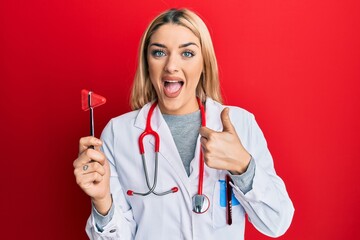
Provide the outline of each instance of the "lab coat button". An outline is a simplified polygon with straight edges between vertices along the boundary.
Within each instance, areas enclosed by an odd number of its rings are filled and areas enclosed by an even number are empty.
[[[116,229],[112,229],[108,232],[112,233],[116,232]]]

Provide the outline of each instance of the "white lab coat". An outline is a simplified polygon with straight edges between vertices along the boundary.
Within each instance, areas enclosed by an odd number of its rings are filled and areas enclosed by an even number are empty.
[[[142,109],[125,114],[111,120],[104,130],[102,136],[104,144],[103,150],[110,164],[111,172],[111,190],[115,207],[115,212],[112,219],[101,234],[95,226],[94,217],[90,216],[86,226],[86,230],[90,239],[154,239],[158,240],[181,239],[244,239],[245,212],[254,226],[261,232],[267,235],[275,237],[284,234],[291,222],[294,209],[283,182],[276,174],[273,165],[273,161],[263,135],[252,114],[240,108],[230,106],[230,118],[245,148],[251,153],[256,164],[252,190],[244,194],[235,186],[234,193],[241,205],[233,206],[233,222],[231,226],[227,225],[225,207],[221,207],[219,203],[219,180],[224,179],[227,172],[210,168],[205,165],[203,193],[207,195],[210,200],[210,207],[208,211],[202,214],[195,214],[192,210],[192,197],[198,190],[199,151],[200,143],[198,139],[195,156],[190,167],[192,174],[188,177],[169,129],[158,107],[154,111],[151,121],[152,127],[160,135],[160,147],[158,180],[156,191],[160,192],[168,190],[175,186],[179,188],[178,192],[159,197],[153,194],[146,196],[127,196],[126,192],[130,189],[139,192],[148,192],[141,157],[139,153],[138,138],[145,128],[147,116],[151,104],[147,104]],[[224,106],[208,98],[206,102],[206,117],[207,127],[217,131],[222,131],[222,124],[220,114]],[[151,183],[154,175],[154,138],[146,137],[144,141],[144,145],[149,175]]]

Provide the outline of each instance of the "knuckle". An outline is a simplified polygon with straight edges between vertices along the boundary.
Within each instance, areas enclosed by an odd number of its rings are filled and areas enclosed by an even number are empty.
[[[92,149],[87,149],[82,153],[85,155],[89,157],[89,153],[90,154]]]
[[[207,141],[206,148],[208,152],[209,153],[210,153],[212,148],[213,148],[214,144],[213,141],[209,141],[208,143]]]
[[[76,177],[76,183],[80,186],[81,186],[82,182],[80,177]]]
[[[95,162],[91,164],[93,166],[91,166],[95,172],[96,171],[99,170],[99,164],[96,162]]]
[[[87,136],[85,137],[80,138],[79,143],[80,147],[85,147],[83,146],[87,147],[86,146],[94,145],[94,144],[96,141],[98,139],[92,136]]]
[[[98,151],[97,152],[97,157],[98,161],[103,162],[105,160],[105,156],[102,152]]]
[[[93,181],[97,181],[98,182],[102,181],[102,177],[98,172],[94,172],[93,175]]]
[[[215,158],[213,153],[209,151],[205,156],[207,162],[211,164],[213,164],[216,160],[215,159],[217,158]]]
[[[93,154],[93,152],[94,150],[90,148],[89,148],[85,150],[84,153],[86,156],[90,158]]]
[[[208,158],[205,162],[206,162],[207,166],[212,168],[214,163],[213,162],[211,159],[212,158]]]
[[[83,182],[82,181],[79,185],[83,190],[86,189],[87,185],[89,185],[89,183]]]
[[[91,176],[93,180],[97,178],[98,174],[97,172],[93,172],[92,174],[91,172]]]
[[[216,132],[211,132],[208,137],[208,141],[212,142],[215,141],[218,135],[218,133]]]
[[[101,153],[101,157],[103,161],[106,161],[107,159],[104,153],[100,152]]]
[[[79,141],[80,146],[81,145],[85,145],[88,139],[88,137],[81,137]]]
[[[76,170],[77,163],[77,160],[79,159],[77,159],[73,161],[73,166]]]
[[[204,161],[209,162],[211,162],[211,157],[209,153],[205,153],[204,156]]]
[[[99,174],[98,177],[98,181],[102,181],[103,180],[103,176]]]

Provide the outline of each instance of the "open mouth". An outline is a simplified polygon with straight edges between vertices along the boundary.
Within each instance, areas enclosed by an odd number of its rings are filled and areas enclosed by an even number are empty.
[[[172,80],[166,80],[163,82],[164,86],[164,92],[167,97],[176,97],[180,94],[183,84],[184,86],[184,81]]]

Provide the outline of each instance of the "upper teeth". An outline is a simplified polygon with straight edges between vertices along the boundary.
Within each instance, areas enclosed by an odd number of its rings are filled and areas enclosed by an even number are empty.
[[[167,82],[174,83],[179,82],[181,81],[171,80],[164,80]]]

